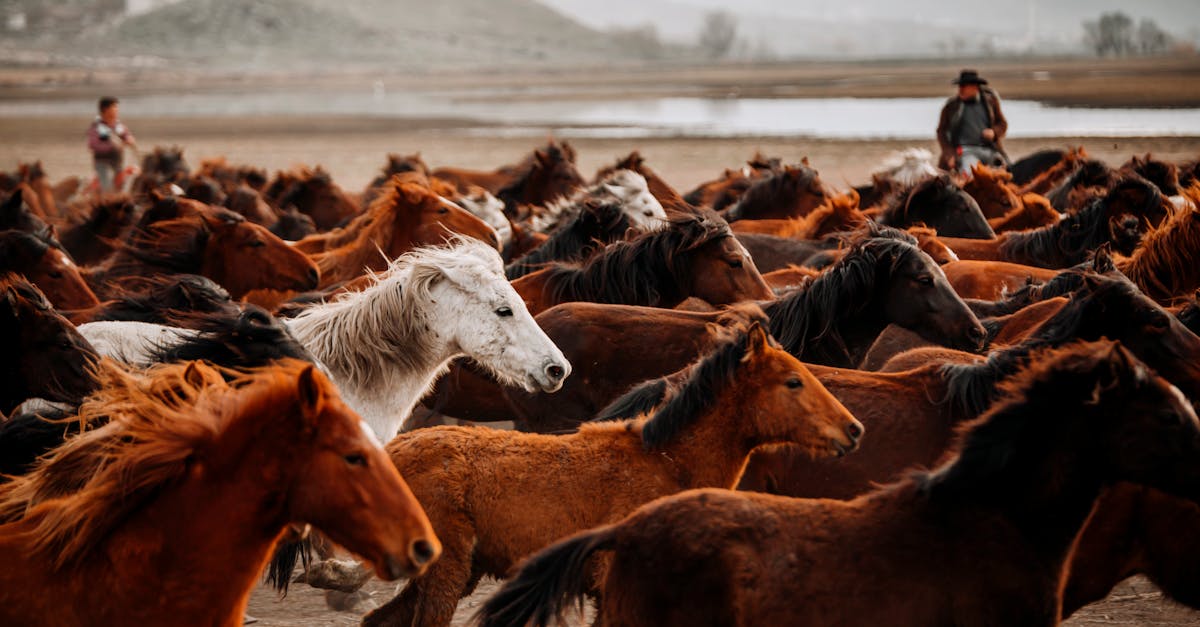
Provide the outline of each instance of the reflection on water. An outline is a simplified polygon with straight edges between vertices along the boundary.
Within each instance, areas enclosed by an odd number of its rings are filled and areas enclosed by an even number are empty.
[[[128,117],[157,116],[353,115],[395,118],[456,118],[490,125],[470,132],[493,134],[539,134],[551,129],[560,134],[620,137],[671,136],[802,136],[822,138],[858,138],[927,139],[933,134],[942,98],[715,99],[688,97],[620,100],[567,100],[515,101],[456,100],[453,95],[417,94],[387,91],[376,85],[358,92],[277,91],[248,93],[166,94],[123,98],[122,112]],[[1004,103],[1012,137],[1114,136],[1200,136],[1200,109],[1111,109],[1050,107],[1034,101],[1009,100]],[[22,115],[88,115],[95,104],[91,101],[0,101],[0,117]]]

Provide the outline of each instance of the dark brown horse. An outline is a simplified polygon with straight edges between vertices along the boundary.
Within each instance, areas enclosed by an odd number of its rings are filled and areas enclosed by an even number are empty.
[[[68,227],[63,230],[61,240],[63,245],[77,263],[84,265],[90,265],[98,263],[115,251],[118,242],[126,237],[140,217],[140,211],[129,195],[112,195],[99,198],[92,201],[85,221]]]
[[[126,320],[179,326],[178,315],[188,313],[221,313],[235,316],[240,309],[226,290],[212,280],[202,276],[187,274],[161,274],[150,277],[131,277],[123,281],[110,292],[111,299],[90,308],[62,312],[76,325],[97,321],[114,320]]]
[[[464,191],[471,185],[483,187],[506,203],[506,213],[515,219],[517,205],[544,205],[566,196],[585,183],[575,164],[576,153],[569,143],[550,141],[546,146],[535,150],[516,165],[505,166],[491,172],[487,172],[445,167],[434,169],[432,177],[449,182]]]
[[[579,214],[553,231],[545,241],[531,251],[508,264],[505,269],[507,278],[514,280],[545,267],[548,263],[558,261],[569,262],[585,259],[609,243],[626,238],[633,224],[620,203],[590,200],[585,202]],[[637,235],[640,229],[633,232]]]
[[[950,459],[932,471],[914,473],[895,484],[877,488],[850,502],[786,498],[709,489],[687,492],[646,505],[620,523],[578,534],[535,555],[482,609],[480,625],[547,625],[590,586],[588,566],[594,553],[613,554],[603,580],[599,612],[604,624],[635,625],[1035,625],[1058,626],[1072,548],[1105,488],[1122,479],[1196,499],[1196,460],[1200,454],[1200,424],[1192,407],[1173,388],[1120,346],[1102,341],[1040,354],[1007,385],[1005,398],[982,417],[963,426],[960,442]]]
[[[359,214],[359,205],[334,182],[328,172],[319,167],[311,169],[301,168],[292,172],[279,172],[263,191],[263,196],[268,203],[280,210],[293,206],[302,213],[310,215],[319,231],[328,231]]]
[[[989,239],[996,237],[975,200],[948,175],[943,175],[928,178],[895,194],[880,213],[877,219],[882,224],[899,228],[921,224],[935,229],[944,237]]]
[[[805,164],[792,165],[769,173],[752,184],[735,204],[720,213],[728,221],[768,219],[787,219],[805,216],[826,202],[828,194],[816,170]]]
[[[30,398],[41,398],[52,401],[77,404],[94,388],[95,382],[88,369],[96,358],[94,349],[63,316],[56,312],[43,294],[32,284],[17,275],[0,273],[0,336],[5,347],[5,357],[0,362],[0,414],[6,415],[21,403]]]
[[[1175,196],[1181,193],[1178,168],[1176,164],[1154,159],[1149,153],[1142,157],[1134,156],[1127,162],[1121,166],[1120,170],[1140,176],[1158,187],[1163,194],[1169,196]]]
[[[641,235],[633,240],[613,243],[581,264],[557,263],[514,281],[513,286],[524,299],[533,315],[562,302],[583,301],[665,307],[673,307],[692,295],[715,305],[751,300],[770,299],[772,295],[747,252],[732,235],[727,223],[713,212],[674,219],[666,229]]]

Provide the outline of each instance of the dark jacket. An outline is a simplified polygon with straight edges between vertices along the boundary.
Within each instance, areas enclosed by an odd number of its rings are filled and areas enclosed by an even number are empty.
[[[938,164],[942,169],[949,169],[949,159],[957,155],[957,148],[951,135],[961,113],[963,104],[957,94],[948,99],[942,109],[937,130],[937,138],[941,151]],[[993,130],[995,137],[990,146],[1002,154],[1007,162],[1008,158],[1003,148],[1002,140],[1007,130],[1007,123],[1000,106],[1000,99],[997,93],[987,86],[980,86],[980,93],[984,100],[989,120],[989,127]]]

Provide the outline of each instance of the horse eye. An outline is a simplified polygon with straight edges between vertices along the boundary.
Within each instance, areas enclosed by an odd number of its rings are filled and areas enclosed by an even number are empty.
[[[735,259],[727,261],[731,268],[743,268],[743,261],[740,259]]]
[[[509,307],[505,306],[497,309],[495,312],[498,316],[503,317],[509,317],[513,315],[513,310]]]
[[[438,209],[438,214],[442,215],[447,214],[449,213],[449,209],[446,207],[442,207]]]
[[[362,454],[358,453],[354,453],[343,456],[346,463],[352,466],[363,467],[367,467],[367,458]]]
[[[792,378],[787,380],[786,385],[789,388],[794,389],[801,388],[803,385],[802,381],[797,377]]]
[[[1151,310],[1148,322],[1149,326],[1158,329],[1164,329],[1170,326],[1170,320],[1168,315],[1157,311]]]
[[[256,248],[265,247],[265,242],[264,242],[260,240],[255,240],[251,242],[250,241],[249,246],[252,248]]]
[[[916,282],[924,286],[932,286],[934,282],[933,278],[927,275],[923,275],[916,278]]]
[[[54,270],[56,271],[53,271],[49,272],[49,276],[54,279],[59,279],[63,278],[63,273],[60,271]]]

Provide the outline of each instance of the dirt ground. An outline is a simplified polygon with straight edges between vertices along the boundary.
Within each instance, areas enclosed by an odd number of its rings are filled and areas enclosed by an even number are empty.
[[[419,152],[431,166],[451,165],[472,168],[491,168],[518,160],[543,138],[480,134],[489,131],[454,120],[407,120],[352,117],[293,118],[186,118],[128,119],[142,146],[183,145],[188,162],[195,167],[204,158],[223,155],[235,163],[248,163],[273,171],[300,165],[323,165],[344,188],[360,191],[385,163],[385,154]],[[884,141],[843,141],[796,138],[663,138],[631,139],[572,138],[581,170],[586,175],[637,148],[650,166],[682,192],[719,175],[725,169],[739,166],[757,150],[793,163],[806,155],[826,183],[838,189],[866,181],[877,164],[892,151],[916,145],[934,149],[934,142]],[[14,169],[18,162],[40,159],[52,180],[71,175],[92,177],[90,159],[83,142],[87,119],[38,117],[0,119],[0,170]],[[1044,147],[1084,145],[1092,155],[1118,165],[1134,154],[1150,152],[1169,161],[1200,157],[1200,137],[1102,139],[1098,138],[1022,139],[1008,141],[1009,153],[1016,157]]]

